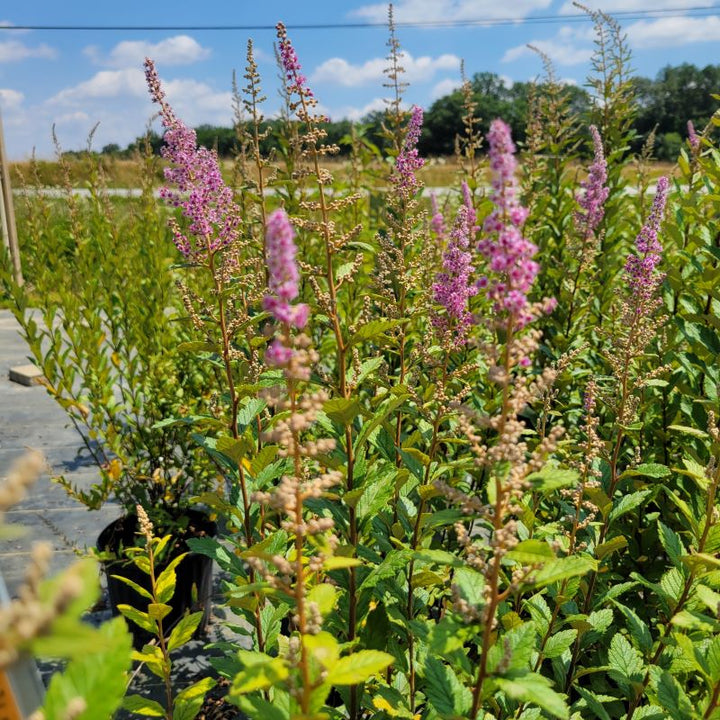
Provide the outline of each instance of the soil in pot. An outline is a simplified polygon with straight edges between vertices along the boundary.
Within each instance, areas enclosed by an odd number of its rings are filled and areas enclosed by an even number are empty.
[[[204,611],[204,617],[198,628],[198,633],[204,632],[208,623],[211,606],[212,578],[212,558],[190,552],[176,568],[177,583],[175,592],[169,603],[173,611],[163,620],[163,628],[168,631],[187,612]],[[107,579],[108,593],[113,614],[118,615],[117,605],[128,604],[146,613],[148,601],[133,589],[112,575],[121,575],[150,591],[150,578],[132,563],[122,559],[106,561],[102,563]],[[129,515],[119,518],[104,529],[98,539],[98,550],[120,556],[121,548],[133,546],[136,542],[138,526],[137,517]],[[178,531],[171,550],[165,560],[155,571],[158,576],[171,559],[188,550],[186,540],[194,538],[217,535],[217,525],[200,511],[190,510],[186,514],[188,521],[187,528]],[[138,649],[151,640],[153,636],[132,623],[128,623],[134,638],[134,646]]]

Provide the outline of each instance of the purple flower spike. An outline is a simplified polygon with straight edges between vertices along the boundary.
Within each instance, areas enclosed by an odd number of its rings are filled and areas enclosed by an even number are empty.
[[[433,289],[434,300],[445,308],[447,315],[433,317],[433,324],[443,331],[449,330],[451,322],[456,334],[454,342],[456,348],[465,344],[468,329],[472,324],[472,316],[468,309],[468,299],[477,293],[477,288],[469,281],[474,268],[471,263],[472,255],[467,250],[470,241],[468,228],[470,226],[467,207],[463,205],[459,209],[448,245],[443,255],[443,264],[444,272],[437,273]]]
[[[651,298],[665,276],[656,270],[662,258],[662,246],[658,238],[669,189],[669,181],[667,177],[660,177],[657,182],[656,194],[650,214],[645,224],[640,231],[635,242],[636,253],[629,256],[626,262],[625,269],[631,294],[639,306]]]
[[[263,308],[272,314],[275,319],[284,326],[283,339],[288,342],[289,328],[303,329],[309,318],[309,307],[305,304],[291,305],[291,301],[295,300],[299,293],[299,274],[296,262],[296,247],[294,241],[295,233],[286,212],[279,208],[268,217],[266,228],[266,253],[268,269],[268,293],[263,300]],[[294,350],[277,337],[266,350],[265,360],[268,365],[274,367],[288,367],[294,355]]]
[[[694,125],[692,120],[688,120],[687,124],[688,140],[693,150],[697,150],[700,144],[700,139],[696,132]]]
[[[233,199],[233,191],[225,185],[221,174],[217,154],[203,147],[197,148],[195,132],[178,119],[167,102],[153,61],[146,57],[145,64],[146,79],[153,102],[159,103],[162,123],[165,128],[162,156],[170,161],[171,166],[165,169],[165,179],[176,188],[162,187],[159,194],[172,205],[181,208],[183,214],[190,222],[187,234],[183,233],[175,221],[171,220],[170,224],[176,246],[185,258],[196,259],[230,245],[237,238],[241,212]]]
[[[494,301],[494,310],[500,314],[511,317],[516,328],[521,328],[535,318],[528,304],[527,295],[539,271],[539,265],[531,259],[537,251],[537,247],[522,235],[521,228],[527,217],[528,211],[518,202],[519,191],[515,175],[517,164],[514,156],[515,148],[508,125],[498,118],[492,122],[488,136],[490,165],[492,172],[492,184],[491,199],[495,207],[483,222],[484,237],[477,245],[479,252],[484,255],[495,278],[481,277],[476,284],[478,288],[485,289],[489,298]]]
[[[302,69],[294,48],[287,34],[286,28],[282,22],[276,25],[277,36],[279,45],[280,60],[284,69],[288,83],[288,89],[290,93],[294,92],[303,97],[312,98],[313,94],[311,90],[307,85],[307,80],[301,71]]]
[[[593,125],[589,129],[593,139],[594,149],[594,159],[589,169],[587,180],[581,183],[582,192],[577,195],[576,200],[582,210],[576,212],[575,217],[576,227],[580,236],[584,238],[590,238],[593,234],[604,216],[604,206],[610,191],[605,185],[607,181],[607,164],[604,154],[602,140],[597,128]]]
[[[445,237],[446,233],[445,222],[444,217],[439,208],[436,193],[431,193],[431,203],[432,215],[430,225],[432,231],[436,237],[441,239]]]
[[[408,125],[402,148],[396,159],[395,167],[396,171],[395,183],[398,190],[405,199],[409,199],[418,191],[420,184],[415,174],[424,164],[424,160],[419,157],[417,147],[421,132],[423,119],[423,109],[417,106],[413,106],[411,118]]]

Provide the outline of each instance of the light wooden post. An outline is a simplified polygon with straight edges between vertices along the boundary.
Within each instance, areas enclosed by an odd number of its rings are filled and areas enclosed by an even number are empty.
[[[0,232],[2,232],[4,243],[9,252],[13,268],[14,281],[21,287],[23,280],[18,242],[10,177],[9,161],[6,154],[2,121],[1,113],[0,116]]]

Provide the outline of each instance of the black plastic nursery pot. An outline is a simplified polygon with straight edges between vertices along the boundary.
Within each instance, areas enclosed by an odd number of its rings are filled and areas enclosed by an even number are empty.
[[[107,589],[113,615],[119,615],[118,605],[126,604],[147,613],[148,600],[113,575],[122,576],[150,591],[150,579],[135,564],[120,556],[121,549],[135,545],[137,538],[138,522],[136,516],[123,516],[106,527],[98,537],[97,546],[99,551],[117,555],[120,559],[101,561],[107,580]],[[201,633],[206,630],[209,619],[211,604],[213,559],[190,551],[176,568],[176,590],[168,604],[173,610],[163,619],[163,628],[169,630],[186,613],[202,610],[204,615],[196,633]],[[156,575],[160,574],[169,561],[178,555],[188,551],[186,540],[206,536],[215,537],[218,526],[201,511],[190,510],[185,514],[188,519],[187,529],[181,531],[164,562],[156,568]],[[134,647],[138,649],[151,640],[153,636],[133,623],[128,621],[133,637]]]

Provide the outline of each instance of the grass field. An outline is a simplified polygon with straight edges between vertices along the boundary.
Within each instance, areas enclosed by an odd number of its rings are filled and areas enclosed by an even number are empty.
[[[138,160],[114,158],[108,155],[93,159],[83,158],[72,158],[67,161],[70,184],[74,187],[85,187],[93,161],[100,168],[108,188],[130,188],[139,187],[143,164]],[[62,186],[65,182],[61,165],[55,161],[38,160],[33,164],[27,161],[11,164],[11,179],[16,189],[30,184],[46,187]],[[426,187],[448,187],[458,184],[458,178],[465,175],[456,157],[427,158],[425,164],[418,174]],[[347,159],[333,159],[325,162],[338,181],[344,181],[352,168]],[[652,179],[663,175],[672,175],[675,165],[665,162],[654,162],[650,171]],[[377,163],[372,174],[376,188],[385,185],[390,166],[383,167],[382,163]],[[233,160],[224,160],[222,166],[226,181],[233,181]],[[163,161],[158,161],[155,175],[159,185],[163,180]],[[624,171],[630,180],[634,180],[635,168],[629,164]],[[489,179],[486,166],[482,175],[485,180]],[[486,164],[483,157],[479,162]]]

